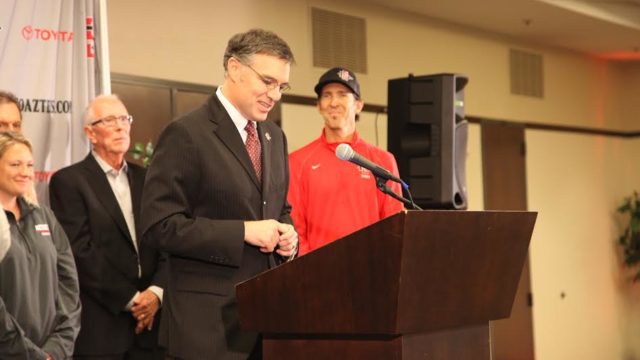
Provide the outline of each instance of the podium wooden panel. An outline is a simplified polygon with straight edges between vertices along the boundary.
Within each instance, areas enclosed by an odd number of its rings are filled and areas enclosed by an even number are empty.
[[[489,321],[509,316],[537,213],[531,212],[507,211],[407,211],[390,217],[308,254],[237,285],[236,289],[242,329],[263,332],[263,350],[265,359],[427,359],[490,359]]]

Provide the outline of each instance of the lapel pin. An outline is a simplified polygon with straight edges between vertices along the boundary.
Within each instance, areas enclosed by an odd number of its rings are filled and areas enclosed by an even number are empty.
[[[270,141],[271,139],[271,137],[269,133],[267,131],[265,134],[265,138],[268,140],[266,141]]]

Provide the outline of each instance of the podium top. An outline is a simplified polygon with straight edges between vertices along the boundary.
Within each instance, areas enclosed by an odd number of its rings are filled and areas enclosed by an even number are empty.
[[[422,332],[480,324],[509,316],[537,214],[533,212],[513,211],[466,211],[427,210],[401,212],[285,264],[261,274],[236,286],[242,328],[267,333],[296,334],[369,334],[396,335]]]

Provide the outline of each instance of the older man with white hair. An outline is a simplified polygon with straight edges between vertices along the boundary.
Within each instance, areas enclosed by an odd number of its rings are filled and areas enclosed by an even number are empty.
[[[162,359],[163,355],[157,346],[157,317],[163,296],[164,278],[160,254],[155,250],[140,244],[139,219],[142,190],[145,178],[145,169],[123,159],[130,146],[130,132],[133,119],[120,99],[114,95],[104,95],[95,98],[85,113],[85,132],[92,145],[92,151],[84,160],[58,171],[52,176],[50,184],[50,199],[51,207],[68,235],[77,265],[80,281],[81,299],[83,306],[81,329],[76,345],[74,359]]]

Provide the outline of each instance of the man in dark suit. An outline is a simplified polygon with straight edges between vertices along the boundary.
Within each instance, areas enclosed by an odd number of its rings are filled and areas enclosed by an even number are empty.
[[[169,254],[169,273],[160,332],[160,343],[166,346],[168,356],[180,359],[235,359],[260,358],[258,334],[240,331],[234,288],[236,284],[294,256],[297,248],[297,235],[290,220],[290,207],[286,201],[288,182],[287,140],[280,128],[265,118],[287,88],[293,55],[287,44],[274,33],[257,29],[233,36],[229,41],[224,57],[225,81],[202,107],[170,123],[160,136],[147,176],[142,203],[142,215],[144,242]]]
[[[162,270],[165,264],[157,251],[140,243],[141,236],[139,223],[140,203],[146,170],[123,159],[130,146],[130,132],[132,119],[123,103],[115,95],[104,95],[96,98],[87,109],[85,116],[85,132],[92,144],[92,151],[84,160],[60,170],[53,175],[50,182],[50,199],[51,207],[69,238],[79,274],[82,307],[81,330],[76,342],[74,359],[162,359],[163,355],[157,345],[157,314],[162,301],[165,276]]]

